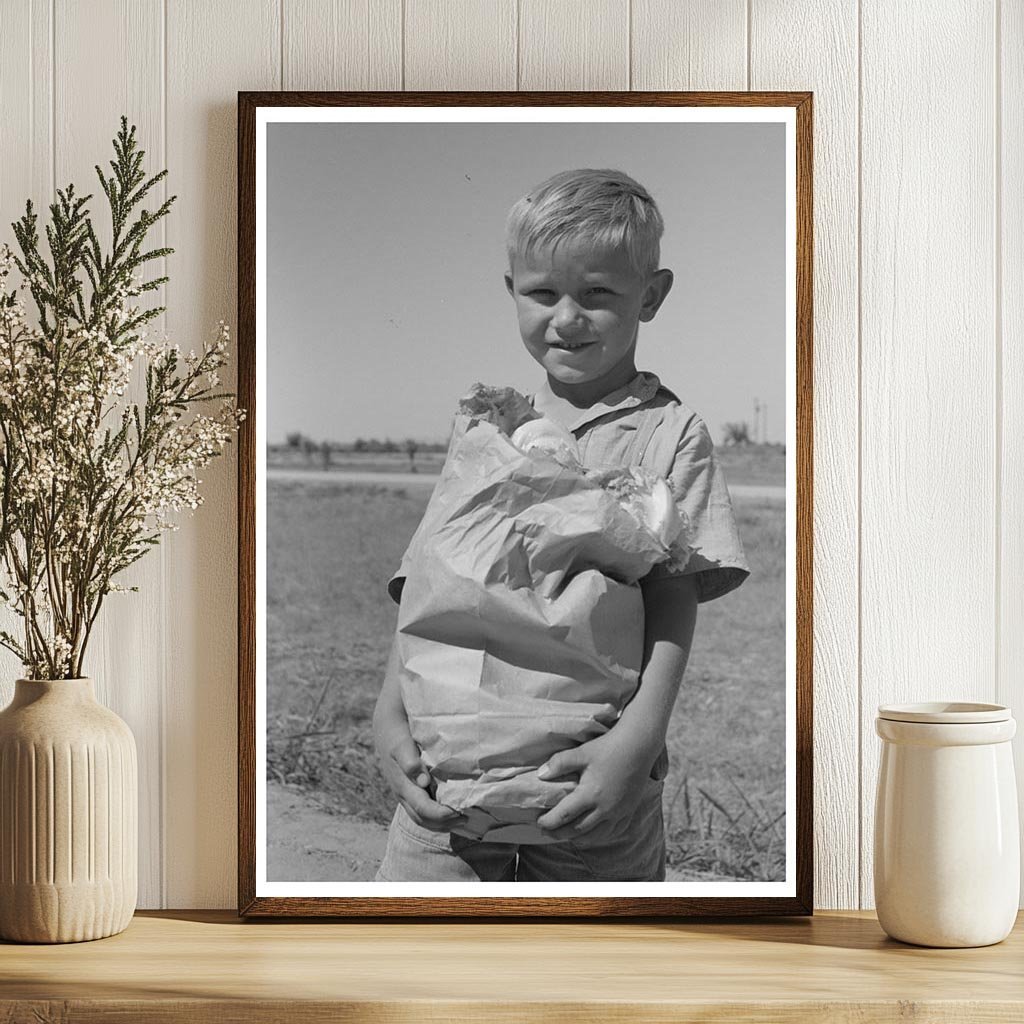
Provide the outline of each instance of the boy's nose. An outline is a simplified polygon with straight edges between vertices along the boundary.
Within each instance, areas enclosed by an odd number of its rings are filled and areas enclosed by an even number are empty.
[[[582,320],[578,306],[570,300],[565,299],[556,306],[552,316],[552,326],[559,330],[576,329],[582,325]]]

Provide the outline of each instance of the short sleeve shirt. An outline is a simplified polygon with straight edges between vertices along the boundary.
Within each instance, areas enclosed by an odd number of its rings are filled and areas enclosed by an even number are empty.
[[[697,575],[698,602],[706,602],[732,591],[746,579],[750,572],[740,539],[723,471],[716,459],[713,442],[704,421],[685,405],[650,372],[639,372],[630,382],[565,422],[546,381],[532,398],[537,411],[559,419],[575,436],[583,465],[588,468],[640,465],[662,475],[669,483],[677,503],[690,523],[692,554],[684,567],[672,571],[656,565],[647,578],[675,575]]]

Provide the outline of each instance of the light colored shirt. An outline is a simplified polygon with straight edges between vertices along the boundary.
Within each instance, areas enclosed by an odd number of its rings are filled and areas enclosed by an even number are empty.
[[[558,420],[575,435],[583,466],[595,469],[639,465],[658,473],[668,481],[678,506],[688,519],[693,552],[680,574],[697,574],[698,602],[706,602],[732,591],[748,577],[750,570],[743,551],[724,474],[715,457],[714,446],[705,422],[685,405],[650,372],[639,372],[631,381],[587,409],[573,410],[569,418],[545,381],[532,398],[535,410]],[[659,564],[651,570],[648,579],[678,573]]]

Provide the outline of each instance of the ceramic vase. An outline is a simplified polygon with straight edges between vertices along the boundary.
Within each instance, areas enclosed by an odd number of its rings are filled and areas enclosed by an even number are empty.
[[[47,680],[17,679],[13,702],[0,713],[0,939],[38,943],[73,942],[101,938],[124,930],[131,919],[137,900],[137,764],[135,742],[129,727],[116,715],[96,701],[91,678]]]
[[[1019,894],[1019,848],[1018,811],[1011,746],[1016,726],[1007,707],[991,704],[933,703],[880,706],[875,728],[883,742],[875,816],[874,891],[879,924],[891,937],[907,943],[933,947],[972,947],[998,943],[1010,933],[1017,913]]]

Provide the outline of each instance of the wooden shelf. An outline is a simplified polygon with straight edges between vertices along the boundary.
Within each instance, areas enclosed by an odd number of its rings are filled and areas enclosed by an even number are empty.
[[[802,1021],[868,1024],[885,1021],[1010,1022],[1024,1021],[1024,918],[1004,943],[980,949],[928,950],[887,940],[870,912],[823,912],[814,917],[752,922],[409,922],[239,921],[233,912],[140,912],[126,932],[106,940],[63,946],[0,944],[0,1020],[6,1024],[179,1021],[224,1024],[249,1021],[381,1022],[492,1021],[513,1024],[555,1022]]]

